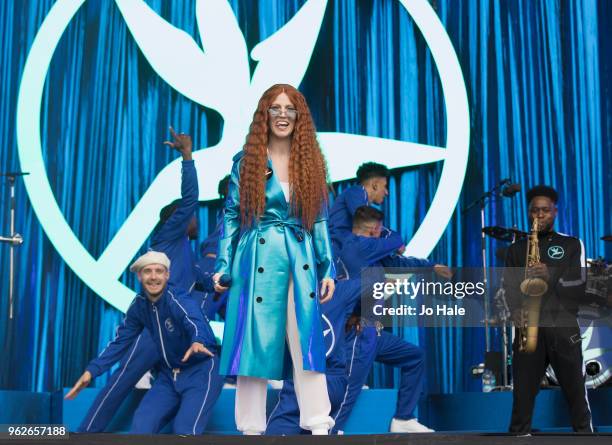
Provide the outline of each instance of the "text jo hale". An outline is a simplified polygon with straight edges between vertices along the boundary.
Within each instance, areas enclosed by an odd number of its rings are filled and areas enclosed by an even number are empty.
[[[392,307],[374,306],[373,311],[374,315],[379,316],[457,316],[464,316],[466,313],[466,309],[455,304],[455,305],[438,304],[434,308],[426,305],[421,305],[419,312],[416,307],[406,305],[402,305],[398,307]]]

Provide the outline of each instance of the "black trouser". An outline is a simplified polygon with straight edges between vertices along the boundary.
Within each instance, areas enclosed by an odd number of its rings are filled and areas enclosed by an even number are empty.
[[[526,434],[531,431],[532,416],[536,397],[547,366],[552,365],[553,369],[570,408],[570,414],[573,430],[579,432],[592,432],[591,415],[587,397],[583,367],[580,331],[576,323],[576,327],[540,327],[538,331],[538,342],[536,350],[532,353],[518,352],[518,335],[515,339],[513,346],[513,375],[514,383],[512,417],[509,429],[510,433]]]

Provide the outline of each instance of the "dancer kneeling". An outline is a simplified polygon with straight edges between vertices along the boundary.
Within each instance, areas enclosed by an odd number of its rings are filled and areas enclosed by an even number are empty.
[[[137,295],[131,304],[114,340],[108,347],[133,342],[146,327],[151,333],[162,359],[159,375],[141,402],[134,415],[131,432],[139,434],[156,434],[174,415],[173,433],[178,434],[193,435],[202,433],[205,426],[205,419],[202,413],[207,407],[207,397],[210,380],[218,365],[214,354],[215,338],[199,307],[181,291],[168,286],[170,261],[164,253],[149,251],[138,259],[129,269],[136,273],[144,291]],[[91,369],[97,369],[102,373],[112,366],[106,362],[104,370],[94,359],[65,398],[72,399],[89,384],[93,376]]]

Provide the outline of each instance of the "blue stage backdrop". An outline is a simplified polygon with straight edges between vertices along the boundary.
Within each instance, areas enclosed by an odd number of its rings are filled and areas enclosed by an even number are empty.
[[[612,48],[608,30],[612,28],[612,2],[591,0],[553,1],[435,0],[431,3],[444,25],[457,52],[465,80],[470,108],[471,138],[467,175],[456,211],[431,258],[453,266],[479,266],[479,213],[460,214],[471,201],[508,176],[526,188],[539,182],[554,185],[561,195],[558,229],[582,237],[589,256],[612,256],[612,249],[598,239],[611,231]],[[52,58],[43,93],[40,128],[31,128],[31,132],[40,132],[45,166],[54,195],[70,226],[89,253],[98,257],[162,168],[178,156],[163,145],[169,124],[192,134],[197,147],[208,147],[220,141],[224,123],[219,114],[194,102],[175,91],[156,74],[131,35],[117,5],[111,0],[86,0],[71,21]],[[397,0],[329,0],[311,60],[300,88],[308,98],[319,131],[336,131],[446,146],[446,116],[439,75],[423,37],[407,12]],[[16,318],[8,320],[8,245],[0,245],[0,343],[4,351],[0,363],[0,388],[45,391],[72,384],[87,363],[109,340],[122,315],[90,290],[65,263],[44,233],[28,199],[22,180],[17,181],[17,228],[26,240],[16,253]],[[0,1],[0,171],[20,170],[16,132],[17,96],[26,58],[36,35],[54,0]],[[479,384],[467,375],[470,366],[483,360],[484,330],[439,328],[422,330],[404,329],[400,334],[427,349],[429,391],[445,393],[476,389]],[[388,225],[410,239],[422,220],[438,186],[442,165],[436,163],[396,171],[390,185],[390,196],[385,205]],[[230,2],[249,49],[284,25],[306,2],[279,0],[234,0]],[[156,13],[200,42],[195,14],[196,0],[174,1],[146,0]],[[487,208],[486,224],[526,226],[524,192],[515,199],[496,202]],[[210,231],[219,202],[211,201],[200,211],[202,238]],[[0,234],[8,235],[8,186],[0,187]],[[375,386],[390,387],[398,377],[377,367],[372,377]],[[134,279],[123,274],[124,282],[135,287]],[[491,243],[490,263],[496,262],[492,251],[499,245]],[[375,146],[370,159],[378,159]],[[291,53],[291,43],[281,49]]]

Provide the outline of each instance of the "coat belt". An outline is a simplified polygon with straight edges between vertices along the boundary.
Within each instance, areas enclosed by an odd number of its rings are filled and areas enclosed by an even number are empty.
[[[303,226],[297,223],[287,221],[278,219],[271,219],[267,220],[260,221],[258,225],[258,229],[264,229],[273,226],[281,227],[285,227],[291,229],[296,237],[298,242],[302,242],[304,239],[306,230]]]

